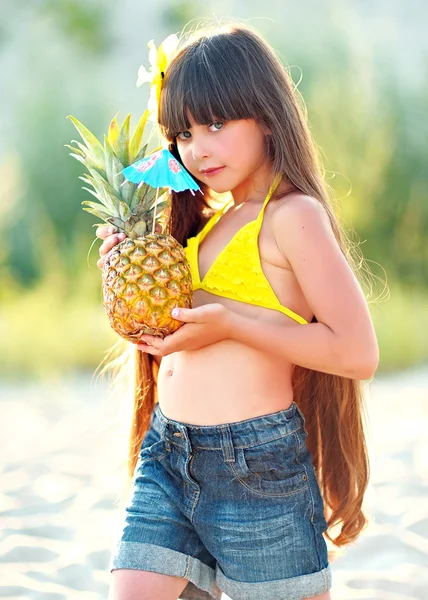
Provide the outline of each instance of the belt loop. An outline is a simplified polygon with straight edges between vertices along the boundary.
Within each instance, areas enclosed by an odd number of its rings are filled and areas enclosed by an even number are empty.
[[[220,428],[221,436],[221,442],[223,453],[224,458],[226,462],[235,462],[235,454],[231,432],[229,424],[225,426]]]
[[[294,403],[296,407],[296,410],[300,416],[303,422],[303,427],[305,427],[305,422],[306,424],[305,418],[303,413],[297,404],[298,403]]]
[[[192,453],[193,448],[192,445],[190,438],[190,433],[187,427],[185,426],[179,426],[179,431],[174,432],[174,437],[175,435],[177,440],[183,440],[187,452]]]

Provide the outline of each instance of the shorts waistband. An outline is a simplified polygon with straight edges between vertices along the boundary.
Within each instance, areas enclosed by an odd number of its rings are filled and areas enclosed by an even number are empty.
[[[305,418],[294,400],[291,405],[286,409],[275,412],[236,422],[213,425],[199,425],[184,423],[166,417],[157,402],[155,405],[152,417],[151,426],[159,433],[162,438],[180,445],[206,449],[221,449],[224,445],[225,440],[232,442],[235,448],[246,447],[259,443],[265,443],[304,429]]]

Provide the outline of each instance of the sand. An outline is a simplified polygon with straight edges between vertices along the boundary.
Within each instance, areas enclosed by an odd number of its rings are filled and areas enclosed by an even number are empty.
[[[123,491],[127,436],[127,416],[119,410],[121,398],[107,398],[105,382],[91,382],[91,375],[53,381],[0,384],[0,446],[1,456],[0,517],[0,598],[12,600],[103,600],[107,599],[110,577],[108,566],[111,549],[121,528]],[[369,527],[342,557],[333,562],[333,600],[428,600],[428,367],[378,378],[365,387],[370,427],[368,431],[372,473],[364,507],[370,519]]]

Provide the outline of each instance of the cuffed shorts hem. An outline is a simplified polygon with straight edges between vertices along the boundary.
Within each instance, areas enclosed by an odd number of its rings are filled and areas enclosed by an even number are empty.
[[[120,542],[110,563],[110,571],[117,569],[130,569],[150,571],[188,579],[189,583],[179,597],[183,600],[220,600],[222,591],[234,600],[296,600],[301,600],[323,594],[331,588],[332,582],[330,565],[318,572],[285,579],[265,582],[241,582],[227,578],[218,564],[215,570],[195,558],[175,550],[147,543]]]
[[[332,582],[330,564],[327,567],[315,573],[267,582],[241,582],[230,579],[225,576],[221,569],[217,565],[217,572],[216,581],[221,590],[234,600],[258,600],[262,598],[265,600],[302,600],[323,594],[331,588]]]
[[[110,562],[110,571],[117,569],[129,569],[151,571],[162,574],[185,578],[190,582],[180,596],[184,600],[221,600],[221,591],[215,583],[215,572],[212,568],[195,558],[175,550],[147,543],[131,542],[120,542],[117,546],[113,557]],[[199,589],[206,593],[198,593]],[[198,590],[194,590],[192,583]]]

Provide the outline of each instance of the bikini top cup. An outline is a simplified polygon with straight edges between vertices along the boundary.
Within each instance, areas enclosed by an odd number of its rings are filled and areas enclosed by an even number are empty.
[[[247,223],[239,229],[228,244],[218,255],[201,282],[199,272],[198,257],[200,244],[208,233],[220,219],[233,200],[228,203],[208,220],[204,227],[196,236],[187,239],[187,245],[184,250],[190,265],[194,290],[202,289],[212,294],[255,305],[280,311],[301,324],[308,324],[305,319],[280,303],[264,273],[261,266],[258,244],[258,239],[262,224],[265,207],[279,183],[281,177],[277,177],[273,183],[264,201],[263,206],[257,218]]]

